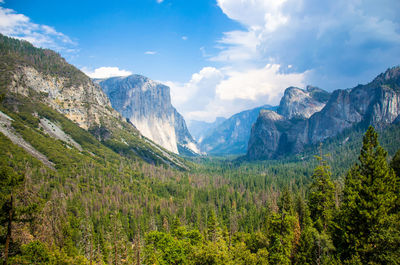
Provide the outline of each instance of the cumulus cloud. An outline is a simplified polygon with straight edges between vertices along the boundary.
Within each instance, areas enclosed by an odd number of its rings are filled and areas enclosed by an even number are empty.
[[[285,88],[292,86],[304,87],[304,81],[305,73],[296,73],[284,74],[279,72],[280,65],[274,64],[267,64],[264,68],[258,69],[251,69],[244,72],[240,72],[232,71],[227,73],[228,77],[217,86],[216,92],[221,99],[225,100],[246,99],[254,101],[261,97],[266,97],[265,103],[274,104],[278,103]]]
[[[120,69],[117,67],[104,67],[96,68],[95,70],[91,70],[85,67],[81,69],[85,74],[92,78],[108,78],[118,76],[127,76],[132,74],[132,72],[125,70]]]
[[[168,81],[164,82],[166,84],[171,87],[171,93],[172,103],[176,106],[182,111],[186,112],[194,110],[202,107],[206,105],[209,101],[215,97],[215,89],[217,85],[222,81],[223,75],[220,70],[213,67],[205,67],[198,72],[199,73],[194,73],[191,78],[187,83],[180,83]]]
[[[33,23],[30,18],[11,9],[5,8],[0,6],[0,32],[5,35],[16,38],[28,41],[38,47],[54,49],[60,52],[76,52],[77,43],[71,40],[69,37],[50,26]]]
[[[163,83],[171,87],[171,95],[173,104],[184,116],[188,120],[201,120],[212,121],[217,117],[221,116],[228,117],[243,110],[266,104],[278,104],[285,88],[289,86],[304,86],[304,79],[305,73],[288,73],[284,74],[281,70],[279,65],[271,65],[269,64],[262,68],[249,69],[245,71],[238,71],[231,68],[223,68],[219,69],[212,67],[205,67],[198,72],[192,75],[191,80],[184,84],[168,81]]]
[[[148,55],[154,55],[158,53],[155,51],[146,51],[145,54]]]
[[[291,65],[293,71],[302,72],[307,72],[307,81],[327,89],[344,88],[369,80],[375,75],[389,67],[398,64],[400,57],[400,18],[395,10],[399,10],[400,2],[395,0],[371,1],[347,0],[327,1],[305,0],[301,1],[293,0],[218,0],[218,5],[225,14],[231,19],[240,22],[246,30],[226,32],[219,41],[221,51],[211,60],[234,65],[252,64],[259,67],[268,63],[284,65]]]

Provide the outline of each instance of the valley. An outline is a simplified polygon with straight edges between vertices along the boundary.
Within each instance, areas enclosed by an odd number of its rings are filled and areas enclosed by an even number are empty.
[[[212,123],[192,122],[188,127],[184,118],[172,104],[169,87],[141,75],[91,79],[52,50],[37,48],[28,42],[0,35],[0,176],[1,186],[0,246],[3,264],[400,264],[400,208],[400,66],[392,67],[367,84],[344,90],[327,91],[311,86],[304,88],[290,87],[285,90],[278,106],[266,105],[243,111]]]

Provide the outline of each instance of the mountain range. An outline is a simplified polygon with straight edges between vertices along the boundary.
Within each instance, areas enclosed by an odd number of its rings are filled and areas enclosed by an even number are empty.
[[[379,129],[400,121],[399,75],[399,67],[394,67],[381,74],[367,85],[359,85],[351,89],[339,90],[330,93],[316,87],[309,86],[304,89],[292,87],[286,89],[278,107],[267,105],[238,113],[227,119],[219,119],[214,123],[197,123],[197,143],[191,135],[181,114],[172,106],[169,87],[139,75],[92,80],[51,50],[35,48],[28,42],[1,36],[0,40],[1,64],[0,85],[7,102],[18,112],[21,105],[20,100],[40,103],[50,107],[90,133],[102,144],[121,154],[155,164],[166,164],[185,169],[185,162],[175,154],[190,155],[204,153],[215,155],[245,154],[249,160],[269,159],[301,152],[309,145],[314,145],[326,139],[336,136],[344,130],[357,126],[364,126],[372,125]],[[77,142],[80,146],[84,146],[65,132],[58,122],[34,107],[31,112],[38,117],[42,129],[54,127],[58,134],[50,134],[69,143]],[[3,112],[5,128],[12,117]],[[7,133],[18,138],[11,128]]]
[[[337,135],[347,129],[357,126],[367,127],[371,125],[379,129],[386,128],[389,124],[400,122],[400,67],[393,67],[376,77],[373,81],[366,85],[359,85],[351,89],[341,90],[336,90],[329,95],[321,90],[309,87],[305,90],[294,88],[287,88],[277,111],[262,110],[251,130],[247,154],[247,158],[252,160],[267,159],[300,152],[308,145],[314,145],[326,139]]]
[[[12,125],[13,118],[12,113],[21,113],[31,124],[33,131],[42,130],[49,133],[51,137],[58,139],[76,148],[69,139],[76,141],[82,147],[79,152],[86,152],[95,156],[101,148],[107,148],[131,159],[145,161],[152,164],[164,164],[179,168],[186,168],[184,161],[178,156],[159,146],[141,134],[132,124],[127,122],[112,106],[109,99],[99,85],[95,83],[81,71],[69,64],[56,52],[46,49],[36,48],[28,42],[15,39],[0,35],[0,66],[2,70],[0,74],[0,89],[6,108],[1,113],[4,125],[2,129],[5,134],[17,144],[42,161],[52,162],[44,153],[25,141]],[[63,117],[71,121],[69,123]]]
[[[219,119],[219,122],[214,123],[212,127],[208,129],[204,135],[199,141],[200,148],[202,152],[211,155],[236,155],[245,154],[247,150],[247,146],[252,126],[255,122],[259,114],[260,110],[265,109],[275,110],[276,107],[265,105],[252,109],[243,111],[232,116],[225,120]]]

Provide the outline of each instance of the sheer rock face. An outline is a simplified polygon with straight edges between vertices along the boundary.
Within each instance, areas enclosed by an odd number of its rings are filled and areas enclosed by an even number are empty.
[[[126,77],[115,77],[103,80],[96,80],[110,99],[112,106],[133,124],[142,134],[168,150],[177,153],[184,153],[189,150],[194,153],[198,153],[197,146],[188,130],[184,119],[171,104],[170,91],[169,87],[151,80],[143,76],[137,75],[133,75]]]
[[[341,133],[344,129],[349,128],[357,124],[361,124],[365,126],[372,125],[377,128],[382,128],[400,120],[400,66],[388,70],[366,85],[360,85],[354,88],[345,90],[336,90],[331,94],[327,103],[320,111],[316,111],[308,117],[311,112],[303,103],[311,101],[304,92],[294,88],[288,88],[285,94],[290,100],[285,99],[278,109],[281,118],[276,119],[276,115],[261,113],[252,129],[247,155],[251,159],[267,159],[276,157],[280,155],[301,152],[306,144],[314,144]],[[287,103],[294,102],[294,106]],[[306,100],[293,100],[293,98]],[[302,116],[301,109],[305,112]]]
[[[320,111],[325,105],[329,97],[329,93],[316,87],[308,86],[306,90],[295,87],[290,87],[286,89],[282,98],[279,106],[277,112],[282,115],[288,119],[297,118],[309,118],[313,114]]]
[[[9,91],[29,97],[30,93],[30,89],[40,94],[42,101],[60,112],[86,130],[92,127],[101,125],[101,122],[107,122],[107,117],[111,117],[121,119],[120,113],[112,109],[110,101],[99,86],[95,84],[88,78],[83,83],[77,84],[71,84],[69,78],[57,76],[46,75],[29,66],[18,67],[18,69],[13,75]]]
[[[221,155],[232,154],[242,154],[246,153],[251,130],[252,126],[255,122],[259,114],[261,109],[276,109],[276,107],[266,105],[261,107],[260,107],[238,113],[225,120],[208,133],[200,143],[201,150],[209,154]]]

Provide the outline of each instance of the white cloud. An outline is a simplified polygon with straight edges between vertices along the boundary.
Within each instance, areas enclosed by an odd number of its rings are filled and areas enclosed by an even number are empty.
[[[221,116],[228,117],[243,110],[266,104],[278,104],[285,88],[292,86],[297,86],[304,87],[304,78],[306,73],[280,73],[280,65],[267,65],[261,69],[256,68],[243,71],[238,71],[231,68],[223,68],[219,69],[212,67],[205,67],[198,72],[192,75],[191,80],[183,84],[169,81],[164,83],[171,87],[171,93],[172,103],[187,120],[200,120],[213,121],[217,117]]]
[[[154,55],[158,53],[155,51],[146,51],[145,54],[148,55]]]
[[[16,38],[26,40],[38,47],[47,48],[53,49],[62,52],[77,52],[76,46],[77,44],[64,34],[55,30],[54,28],[46,25],[37,24],[32,22],[30,18],[11,9],[0,7],[0,32],[5,35]]]
[[[217,87],[216,92],[221,99],[225,100],[246,99],[254,101],[260,97],[268,97],[264,104],[277,104],[285,89],[290,86],[304,87],[304,81],[305,73],[296,73],[284,74],[279,72],[280,66],[276,64],[267,64],[264,68],[258,69],[251,69],[244,72],[239,72],[233,71],[227,73],[228,78],[222,81]]]
[[[157,3],[161,3],[165,0],[157,0]]]
[[[189,38],[186,36],[182,36],[182,40],[187,40]]]
[[[132,74],[132,72],[125,70],[120,69],[117,67],[102,67],[98,68],[93,71],[92,71],[85,67],[84,66],[81,70],[87,75],[92,78],[108,78],[118,76],[127,76]]]
[[[221,71],[213,67],[205,67],[197,73],[193,74],[190,81],[184,84],[175,82],[167,81],[163,83],[167,84],[171,89],[171,96],[173,104],[180,109],[186,110],[190,110],[206,104],[215,96],[215,89],[224,76]]]
[[[211,60],[243,68],[244,64],[248,69],[268,64],[291,65],[290,71],[307,72],[306,81],[330,90],[340,88],[350,87],[360,82],[366,82],[372,79],[375,75],[389,67],[397,64],[400,59],[400,17],[396,11],[400,9],[400,0],[385,0],[379,1],[367,0],[361,1],[355,0],[320,1],[311,0],[217,0],[218,5],[228,17],[244,25],[245,30],[225,32],[218,43],[221,50]]]

